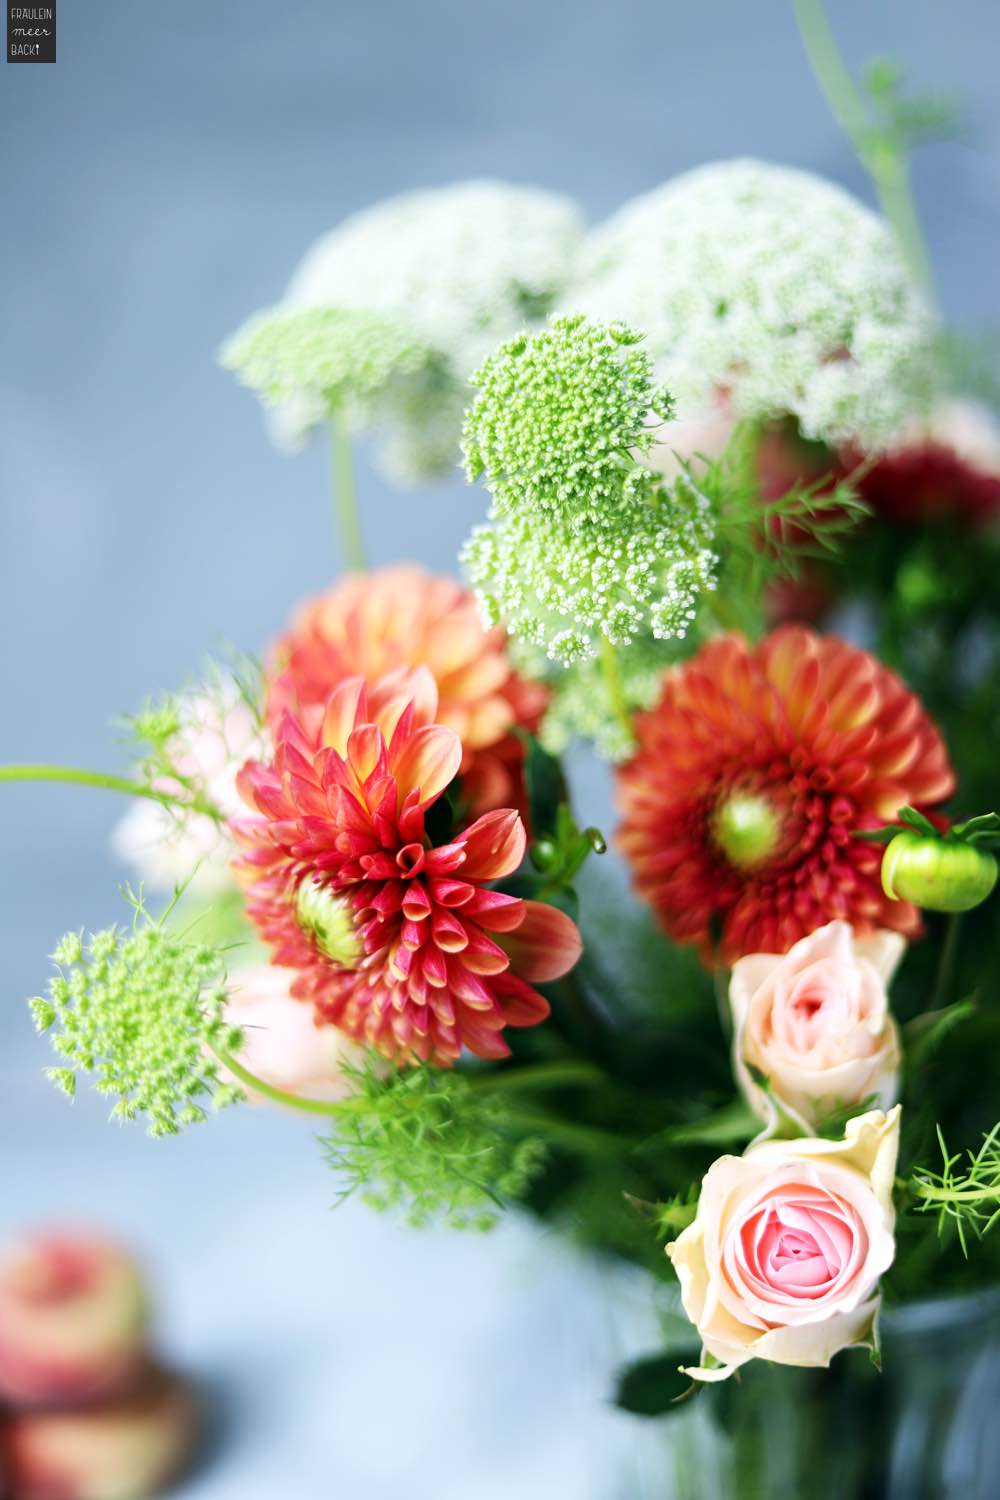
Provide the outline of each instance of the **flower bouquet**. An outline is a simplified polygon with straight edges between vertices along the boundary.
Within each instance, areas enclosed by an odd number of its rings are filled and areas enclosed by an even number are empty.
[[[133,715],[134,767],[123,776],[56,766],[5,766],[0,779],[74,780],[132,795],[115,844],[140,873],[127,922],[58,943],[55,976],[31,1009],[59,1055],[51,1079],[71,1097],[83,1075],[112,1100],[112,1116],[169,1136],[238,1101],[266,1100],[314,1117],[340,1191],[422,1222],[485,1228],[517,1206],[599,1254],[638,1267],[662,1316],[662,1346],[616,1376],[618,1403],[640,1415],[668,1415],[677,1494],[938,1495],[961,1397],[998,1327],[1000,1114],[992,1070],[1000,1056],[1000,932],[995,905],[1000,674],[1000,436],[940,324],[907,183],[906,148],[933,115],[884,64],[861,92],[843,69],[816,0],[795,5],[809,56],[874,178],[881,215],[816,176],[751,160],[708,164],[672,180],[589,230],[568,200],[489,181],[409,194],[350,218],[309,251],[280,302],[237,330],[220,357],[265,404],[274,440],[291,449],[328,430],[345,574],[299,607],[259,661],[237,658]],[[406,562],[368,570],[350,457],[354,434],[373,431],[399,485],[428,484],[460,461],[490,503],[460,557],[468,586]],[[562,759],[583,743],[611,766],[616,827],[573,798]],[[939,1385],[906,1389],[920,1342],[935,1350]],[[976,1463],[962,1493],[995,1494],[997,1454]],[[981,1408],[965,1406],[963,1432],[982,1438]],[[922,1439],[895,1440],[916,1410]]]

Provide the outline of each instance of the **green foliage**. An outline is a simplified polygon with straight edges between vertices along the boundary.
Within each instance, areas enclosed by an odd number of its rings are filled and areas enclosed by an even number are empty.
[[[49,983],[47,995],[29,1001],[38,1030],[50,1033],[53,1047],[65,1065],[48,1070],[53,1083],[72,1098],[79,1073],[91,1075],[98,1092],[116,1099],[111,1118],[124,1122],[145,1115],[151,1136],[170,1135],[206,1117],[206,1106],[216,1110],[243,1097],[239,1089],[222,1082],[212,1049],[239,1050],[242,1039],[238,1030],[226,1025],[223,1015],[227,994],[223,954],[216,948],[190,942],[185,935],[149,918],[139,898],[132,898],[134,917],[130,930],[114,927],[92,934],[85,943],[80,933],[64,936],[52,957],[60,972]]]
[[[936,91],[915,91],[907,88],[904,68],[896,59],[884,56],[869,62],[862,76],[862,82],[872,107],[872,122],[866,140],[867,150],[875,152],[888,150],[903,159],[911,148],[920,144],[954,137],[961,130],[963,111],[961,99],[957,96]]]
[[[634,735],[627,733],[613,701],[608,681],[599,658],[590,658],[557,673],[552,680],[552,698],[541,727],[540,735],[544,745],[554,754],[563,753],[576,738],[590,741],[599,755],[610,762],[617,762],[627,758],[635,749]],[[679,658],[681,647],[678,641],[660,641],[648,636],[642,636],[616,652],[623,702],[629,715],[652,707],[659,697],[664,671]]]
[[[703,1359],[699,1344],[695,1343],[683,1349],[648,1356],[632,1363],[618,1373],[614,1398],[615,1405],[635,1415],[647,1417],[660,1417],[669,1414],[688,1398],[704,1388],[678,1367],[697,1367]]]
[[[457,1228],[489,1229],[509,1202],[522,1197],[544,1163],[545,1147],[540,1135],[519,1133],[500,1099],[461,1073],[427,1066],[396,1072],[371,1057],[361,1066],[343,1065],[352,1085],[352,1095],[334,1110],[335,1128],[324,1143],[328,1160],[341,1183],[341,1199],[359,1190],[365,1202],[379,1210],[402,1209],[409,1224],[420,1226],[438,1218]]]
[[[968,1235],[983,1238],[1000,1218],[1000,1122],[989,1131],[976,1151],[950,1153],[940,1128],[937,1132],[942,1160],[940,1172],[918,1167],[910,1180],[909,1187],[919,1209],[937,1215],[939,1233],[943,1235],[948,1227],[952,1227],[957,1235],[964,1255],[968,1253]]]
[[[718,517],[718,544],[726,562],[719,587],[732,583],[731,593],[754,600],[768,581],[798,578],[806,561],[837,558],[846,539],[870,512],[855,490],[856,474],[834,480],[830,478],[837,456],[822,444],[803,440],[792,422],[783,424],[779,438],[797,458],[805,477],[792,480],[777,494],[762,494],[757,451],[764,435],[758,425],[744,422],[737,427],[721,456],[698,467],[698,482]]]

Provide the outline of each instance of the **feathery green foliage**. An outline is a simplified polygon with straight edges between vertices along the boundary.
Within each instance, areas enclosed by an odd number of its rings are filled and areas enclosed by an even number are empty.
[[[243,1042],[239,1030],[225,1024],[226,974],[221,950],[195,943],[146,913],[140,898],[131,897],[135,915],[130,929],[113,927],[92,934],[85,943],[81,933],[66,934],[52,956],[60,972],[50,981],[47,995],[29,1001],[38,1031],[48,1032],[63,1065],[48,1069],[49,1078],[69,1097],[75,1096],[78,1074],[91,1074],[97,1091],[116,1099],[111,1118],[123,1121],[145,1115],[151,1136],[171,1135],[206,1118],[206,1105],[216,1110],[243,1097],[239,1089],[222,1081],[211,1048],[237,1051]]]
[[[949,1224],[953,1224],[964,1254],[968,1252],[967,1234],[982,1238],[1000,1219],[1000,1121],[984,1138],[980,1147],[974,1151],[950,1153],[939,1126],[937,1134],[942,1156],[942,1169],[938,1172],[919,1167],[914,1173],[909,1184],[920,1210],[937,1213],[939,1230],[943,1234]]]
[[[335,1130],[324,1142],[327,1158],[342,1183],[341,1198],[360,1190],[365,1202],[381,1210],[403,1208],[408,1222],[419,1227],[439,1217],[454,1227],[490,1229],[507,1203],[521,1196],[544,1163],[545,1145],[539,1137],[516,1132],[501,1101],[458,1072],[428,1067],[386,1072],[385,1064],[372,1056],[361,1067],[343,1064],[353,1092],[335,1113]]]

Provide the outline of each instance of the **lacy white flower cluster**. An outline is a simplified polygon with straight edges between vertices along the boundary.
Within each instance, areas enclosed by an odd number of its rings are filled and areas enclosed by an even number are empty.
[[[872,449],[887,446],[931,396],[932,317],[885,222],[841,189],[808,173],[750,160],[736,160],[699,167],[630,202],[590,235],[582,254],[580,275],[562,301],[567,311],[623,320],[645,333],[658,376],[671,387],[681,418],[696,419],[713,410],[720,393],[729,395],[737,416],[764,419],[795,415],[805,435],[835,445],[851,440]]]
[[[260,367],[261,340],[270,324],[281,329],[271,336],[282,361],[278,432],[288,443],[300,443],[323,415],[332,392],[316,389],[316,344],[307,337],[308,319],[288,320],[307,311],[349,310],[374,316],[398,327],[402,339],[420,345],[424,357],[406,372],[419,377],[398,387],[390,409],[369,409],[367,419],[384,427],[389,442],[387,460],[400,479],[414,481],[454,465],[468,376],[490,349],[528,323],[542,319],[567,283],[582,236],[582,221],[571,201],[543,190],[490,181],[473,181],[396,197],[349,218],[309,249],[278,307],[253,321],[255,378],[249,380],[237,337],[225,350],[225,362],[243,368],[244,378],[275,400],[274,375]],[[296,381],[295,353],[301,356],[301,379]]]
[[[549,658],[566,666],[595,656],[602,636],[615,646],[626,645],[645,632],[659,639],[683,637],[695,617],[700,595],[715,584],[714,519],[708,500],[682,475],[668,491],[649,467],[635,459],[651,446],[655,430],[649,420],[669,418],[672,407],[668,392],[651,384],[649,359],[636,333],[620,324],[601,325],[566,316],[535,336],[522,336],[501,347],[472,378],[478,394],[467,416],[463,444],[469,478],[484,477],[494,499],[488,524],[475,529],[462,554],[489,626],[502,620],[511,635],[544,649]]]

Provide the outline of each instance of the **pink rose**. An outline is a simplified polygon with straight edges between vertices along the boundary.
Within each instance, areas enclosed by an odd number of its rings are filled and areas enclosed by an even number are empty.
[[[796,943],[786,955],[752,954],[738,960],[733,967],[729,993],[734,1027],[734,1068],[740,1087],[754,1111],[767,1121],[772,1111],[767,1094],[752,1079],[751,1068],[767,1075],[773,1096],[809,1128],[832,1109],[873,1098],[885,1110],[895,1102],[900,1054],[897,1026],[889,1013],[886,987],[904,951],[905,941],[897,932],[882,931],[859,940],[848,923],[835,920]]]
[[[232,993],[225,1010],[225,1021],[242,1029],[244,1045],[235,1058],[258,1078],[283,1092],[320,1101],[336,1101],[351,1091],[341,1066],[345,1060],[359,1064],[365,1053],[333,1025],[316,1023],[311,1005],[291,996],[289,987],[295,976],[294,971],[263,963],[234,973],[231,977]]]
[[[813,1138],[767,1141],[750,1147],[743,1157],[725,1156],[714,1162],[703,1180],[696,1219],[666,1250],[678,1274],[685,1311],[700,1333],[705,1353],[716,1363],[687,1371],[693,1378],[717,1382],[753,1357],[795,1366],[824,1366],[843,1347],[872,1344],[879,1301],[876,1283],[894,1259],[892,1191],[898,1147],[899,1109],[897,1105],[888,1115],[876,1110],[849,1121],[842,1142]]]

